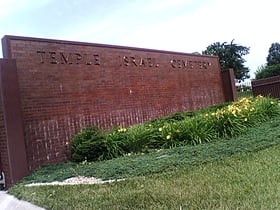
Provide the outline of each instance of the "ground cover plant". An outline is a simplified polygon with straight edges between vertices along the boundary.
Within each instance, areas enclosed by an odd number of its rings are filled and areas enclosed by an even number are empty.
[[[152,149],[163,149],[181,146],[189,144],[195,145],[213,141],[219,138],[228,138],[243,133],[249,128],[267,120],[272,117],[279,115],[279,108],[278,101],[274,99],[259,96],[255,98],[253,97],[243,98],[236,102],[194,112],[181,113],[177,113],[167,117],[151,121],[146,123],[125,128],[122,127],[116,128],[109,132],[104,132],[96,128],[88,128],[83,130],[76,135],[71,143],[72,155],[72,160],[77,162],[103,160],[114,158],[126,154],[147,152]]]
[[[280,177],[279,173],[280,147],[280,117],[275,117],[259,125],[248,129],[244,134],[211,142],[207,144],[191,145],[151,152],[147,154],[135,154],[105,161],[76,163],[70,163],[44,167],[9,190],[13,194],[22,199],[27,200],[49,209],[277,209],[280,204]],[[26,187],[25,183],[57,180],[76,175],[117,178],[128,177],[125,181],[108,184],[98,185],[52,186]]]

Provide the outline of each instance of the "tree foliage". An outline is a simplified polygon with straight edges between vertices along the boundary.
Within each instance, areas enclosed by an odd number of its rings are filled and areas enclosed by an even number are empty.
[[[256,78],[257,79],[261,79],[276,76],[280,75],[280,44],[278,43],[272,43],[270,48],[269,49],[267,59],[267,63],[258,68],[255,74]]]
[[[280,44],[278,43],[272,43],[270,49],[269,47],[269,51],[267,59],[267,65],[270,66],[277,64],[280,64]]]
[[[255,74],[256,78],[256,79],[260,79],[276,76],[280,75],[280,63],[278,64],[276,64],[268,66],[269,65],[265,66],[259,67]]]
[[[202,52],[202,54],[211,55],[215,55],[219,57],[221,69],[224,70],[229,68],[233,68],[235,73],[236,79],[241,80],[245,80],[243,79],[249,78],[249,68],[243,64],[247,61],[242,57],[249,53],[249,47],[242,46],[234,43],[233,39],[230,43],[224,42],[223,43],[217,42],[212,44],[207,47],[205,51]]]

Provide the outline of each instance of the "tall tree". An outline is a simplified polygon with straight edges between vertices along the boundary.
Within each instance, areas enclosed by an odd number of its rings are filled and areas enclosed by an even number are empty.
[[[269,53],[267,59],[267,65],[269,66],[277,64],[280,64],[280,44],[278,43],[272,43],[270,48],[269,49]]]
[[[243,64],[247,61],[242,57],[249,53],[249,47],[242,46],[234,43],[233,39],[229,44],[226,42],[221,43],[219,42],[214,43],[208,46],[205,51],[202,52],[202,54],[211,55],[215,55],[219,57],[221,68],[223,70],[230,68],[234,69],[236,79],[241,80],[243,80],[250,77],[249,74],[249,68]]]

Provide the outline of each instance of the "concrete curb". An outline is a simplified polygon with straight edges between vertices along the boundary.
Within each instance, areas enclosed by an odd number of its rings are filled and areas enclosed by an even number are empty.
[[[20,200],[13,196],[8,194],[6,191],[0,191],[0,209],[3,210],[45,210],[45,209],[30,203],[22,200]]]

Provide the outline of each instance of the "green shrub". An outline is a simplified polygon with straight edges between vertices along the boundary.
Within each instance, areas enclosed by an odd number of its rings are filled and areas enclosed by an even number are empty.
[[[182,121],[182,122],[178,124],[178,129],[182,135],[180,141],[182,141],[186,143],[186,144],[190,144],[194,145],[212,141],[213,139],[217,138],[217,134],[216,130],[213,129],[213,125],[212,120],[210,120],[203,114],[201,114],[191,120],[186,121]]]
[[[265,121],[275,116],[278,116],[280,113],[279,105],[279,101],[276,99],[260,96],[259,96],[255,98],[255,102],[254,100],[256,110],[254,116],[251,116],[257,118],[258,121],[261,122]]]
[[[123,153],[122,149],[119,146],[117,141],[116,141],[109,135],[104,136],[102,132],[99,129],[95,128],[87,128],[82,130],[73,138],[73,139],[71,143],[71,148],[72,160],[76,162],[80,162],[85,160],[88,161],[92,161],[109,159],[122,155]]]
[[[141,125],[137,125],[127,128],[121,128],[115,129],[110,132],[105,136],[111,136],[115,141],[119,142],[119,144],[123,151],[127,153],[133,153],[142,152],[146,151],[148,143],[151,141],[151,137],[153,133],[144,125],[143,124]]]
[[[166,123],[163,125],[159,126],[155,126],[155,131],[157,138],[153,140],[157,143],[153,145],[157,145],[157,149],[164,148],[170,148],[180,146],[184,144],[184,143],[182,140],[182,134],[179,130],[178,127],[178,123],[182,122],[183,121],[181,120],[177,122],[173,121],[172,123]],[[182,120],[185,121],[188,119],[184,119],[186,120]]]
[[[71,143],[72,161],[94,160],[98,159],[98,155],[104,149],[102,143],[104,141],[103,137],[98,130],[99,129],[93,128],[86,128],[78,133],[73,139]],[[94,146],[94,150],[92,149]]]
[[[256,77],[256,79],[260,79],[276,76],[280,75],[280,64],[275,64],[275,65],[260,67],[262,68],[258,69],[255,75]]]

